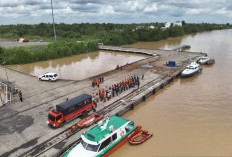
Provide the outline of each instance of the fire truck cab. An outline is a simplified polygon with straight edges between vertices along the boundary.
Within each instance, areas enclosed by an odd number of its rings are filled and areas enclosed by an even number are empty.
[[[52,110],[48,115],[48,121],[47,123],[49,126],[56,127],[64,125],[65,122],[64,117],[62,113],[56,110]]]
[[[67,122],[93,109],[93,107],[92,96],[87,94],[83,94],[81,95],[64,102],[60,104],[56,105],[56,109],[49,112],[48,117],[48,119],[47,123],[49,126],[57,128],[57,127],[62,126]]]

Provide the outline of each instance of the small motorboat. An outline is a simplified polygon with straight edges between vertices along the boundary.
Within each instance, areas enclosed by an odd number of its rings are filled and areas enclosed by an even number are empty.
[[[77,126],[81,128],[85,128],[90,126],[95,123],[104,118],[104,115],[100,115],[97,113],[93,113],[93,114],[83,119],[77,123]]]
[[[210,65],[215,63],[215,59],[211,59],[205,63],[208,65]]]
[[[148,139],[153,135],[152,133],[148,133],[148,131],[146,130],[141,130],[129,140],[129,143],[133,145],[141,144],[142,143]]]
[[[181,77],[186,77],[191,76],[197,73],[197,72],[201,72],[202,70],[203,69],[198,66],[200,65],[195,62],[192,62],[191,64],[187,66],[185,70],[181,72]]]
[[[200,64],[206,64],[206,62],[207,62],[211,59],[207,57],[201,57],[197,62]]]

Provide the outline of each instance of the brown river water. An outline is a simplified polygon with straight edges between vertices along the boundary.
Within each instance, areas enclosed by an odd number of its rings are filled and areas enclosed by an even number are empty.
[[[219,31],[205,32],[192,35],[188,35],[181,37],[171,38],[157,42],[139,42],[135,44],[126,46],[142,48],[165,49],[170,49],[184,44],[191,45],[190,51],[205,52],[208,56],[216,58],[216,63],[211,66],[202,66],[203,70],[201,74],[185,79],[178,78],[154,95],[146,99],[146,102],[141,103],[132,111],[127,112],[123,117],[134,121],[136,125],[140,125],[145,129],[154,134],[152,138],[140,145],[132,146],[127,143],[111,155],[113,157],[132,157],[187,156],[232,156],[232,63],[232,30],[221,30]],[[114,69],[117,64],[122,65],[144,58],[145,56],[101,51],[79,56],[75,56],[62,59],[54,60],[19,66],[17,68],[26,72],[37,76],[45,72],[53,70],[59,74],[62,78],[73,79],[79,79],[101,73],[105,70],[109,70]]]
[[[216,31],[200,33],[193,35],[188,35],[183,37],[173,38],[164,41],[147,43],[141,42],[131,45],[131,47],[168,49],[179,45],[186,44],[191,45],[190,51],[206,52],[208,56],[216,58],[216,63],[211,66],[203,66],[202,73],[193,77],[185,79],[176,79],[170,84],[163,89],[157,92],[157,94],[146,99],[146,102],[140,104],[132,111],[130,111],[122,117],[132,120],[138,125],[142,125],[143,128],[154,134],[154,136],[141,145],[133,146],[126,144],[110,156],[114,157],[121,156],[128,157],[132,157],[181,156],[232,156],[232,69],[232,30],[223,30],[221,31]]]
[[[87,78],[115,69],[117,65],[124,65],[128,63],[128,64],[147,57],[146,55],[126,53],[120,52],[118,53],[116,52],[98,51],[96,52],[95,52],[67,57],[59,59],[50,60],[46,61],[20,65],[9,65],[8,67],[36,76],[42,75],[43,74],[47,72],[53,72],[57,73],[60,78],[65,79],[75,80],[79,80]]]

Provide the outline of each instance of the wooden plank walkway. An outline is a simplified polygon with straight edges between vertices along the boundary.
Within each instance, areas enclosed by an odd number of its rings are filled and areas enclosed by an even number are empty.
[[[122,52],[133,53],[137,53],[147,55],[157,57],[155,56],[159,56],[155,53],[155,50],[147,49],[133,48],[123,47],[107,46],[99,45],[99,49],[101,50],[114,51]]]

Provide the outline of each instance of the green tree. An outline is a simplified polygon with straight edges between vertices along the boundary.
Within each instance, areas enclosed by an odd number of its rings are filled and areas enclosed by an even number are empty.
[[[2,56],[4,52],[4,50],[1,46],[0,48],[0,56]]]

